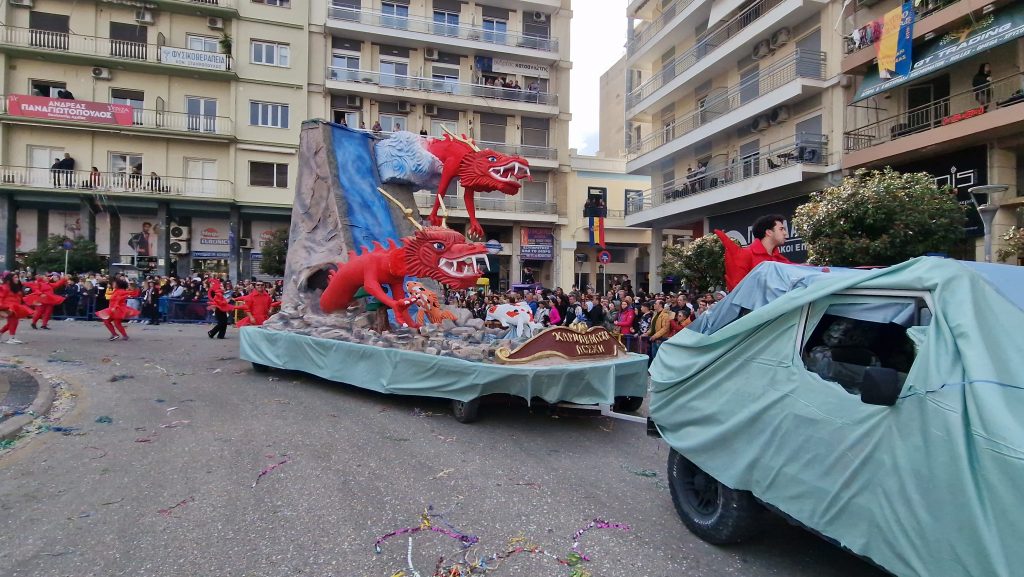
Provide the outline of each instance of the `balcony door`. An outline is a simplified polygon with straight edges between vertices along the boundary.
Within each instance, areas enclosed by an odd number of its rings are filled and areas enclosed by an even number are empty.
[[[69,32],[69,15],[53,14],[35,11],[29,12],[30,46],[54,50],[68,50]]]
[[[950,92],[950,83],[948,75],[942,75],[927,82],[908,87],[906,94],[907,111],[905,121],[907,131],[926,130],[941,122],[944,117],[948,115],[949,108],[948,99]]]
[[[188,130],[197,132],[216,133],[217,109],[217,100],[212,98],[194,97],[186,97],[187,123]]]
[[[140,91],[120,89],[111,89],[111,104],[121,104],[131,106],[133,111],[133,124],[137,126],[143,125],[144,92]]]
[[[186,194],[193,195],[212,196],[216,194],[217,176],[217,168],[215,160],[202,159],[186,159],[186,175],[185,190]]]
[[[390,2],[383,2],[381,5],[381,26],[389,28],[400,29],[408,29],[409,5]]]
[[[137,60],[147,60],[148,27],[144,25],[110,22],[110,52],[111,56]]]
[[[388,87],[408,87],[409,82],[408,71],[408,62],[381,60],[380,65],[380,85]]]
[[[57,159],[62,159],[64,154],[64,149],[51,147],[39,146],[29,146],[29,173],[28,178],[30,186],[45,187],[50,187],[54,185],[53,180],[55,175],[51,175],[51,167]]]
[[[115,188],[134,190],[142,188],[143,178],[143,157],[141,154],[121,153],[111,153],[110,158],[111,186]]]

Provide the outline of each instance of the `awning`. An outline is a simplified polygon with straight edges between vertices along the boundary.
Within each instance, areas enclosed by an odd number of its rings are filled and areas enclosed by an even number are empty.
[[[954,30],[941,37],[933,39],[914,51],[912,71],[907,75],[884,80],[879,78],[877,69],[870,70],[864,77],[854,103],[879,94],[901,85],[927,76],[960,61],[964,60],[1018,38],[1024,36],[1024,2],[1016,2],[959,30]]]

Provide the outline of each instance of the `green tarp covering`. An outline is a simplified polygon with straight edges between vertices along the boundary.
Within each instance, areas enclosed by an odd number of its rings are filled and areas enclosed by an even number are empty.
[[[727,486],[751,492],[793,518],[903,577],[1012,577],[1024,573],[1024,549],[1018,544],[1024,526],[1021,493],[1024,482],[1024,325],[1024,270],[1017,267],[972,264],[922,257],[884,270],[827,272],[810,267],[763,263],[739,287],[760,282],[770,296],[754,307],[728,306],[732,295],[711,314],[731,314],[735,319],[705,333],[686,329],[662,346],[652,368],[651,415],[668,444]],[[864,308],[863,316],[886,315],[903,324],[917,351],[895,406],[865,405],[857,395],[805,368],[801,347],[830,306],[841,312],[881,303],[877,297],[835,295],[849,289],[925,291],[932,308],[910,323],[900,306]]]
[[[391,348],[383,348],[254,327],[243,327],[240,331],[240,358],[271,367],[303,371],[323,378],[385,393],[437,397],[462,401],[469,401],[488,394],[505,393],[526,399],[539,398],[551,403],[562,401],[583,404],[612,404],[617,396],[645,396],[647,386],[647,356],[632,354],[615,361],[575,362],[551,366],[500,365],[468,361]]]

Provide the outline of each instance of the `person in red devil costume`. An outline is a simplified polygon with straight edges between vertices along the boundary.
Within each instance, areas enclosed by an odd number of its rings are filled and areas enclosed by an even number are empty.
[[[771,261],[792,264],[788,259],[782,256],[780,247],[784,245],[788,237],[788,232],[785,225],[785,216],[776,214],[759,217],[752,226],[752,233],[756,236],[747,248],[740,247],[724,232],[720,230],[714,230],[715,234],[720,238],[725,248],[726,287],[731,292],[755,266],[765,261]]]
[[[98,318],[102,319],[105,326],[111,334],[110,341],[123,340],[130,340],[121,322],[126,318],[132,318],[139,315],[140,311],[128,306],[125,302],[130,298],[139,296],[138,290],[129,290],[128,282],[122,278],[115,280],[115,289],[110,295],[108,307],[95,313]]]
[[[21,344],[22,342],[15,337],[20,318],[26,318],[32,315],[32,310],[24,304],[24,287],[17,273],[7,273],[0,284],[0,313],[6,314],[6,323],[0,330],[0,336],[5,332],[11,333],[6,344]]]
[[[25,302],[36,307],[32,320],[31,326],[34,330],[38,328],[49,330],[48,323],[56,306],[64,302],[65,297],[54,294],[55,290],[67,285],[68,278],[53,272],[49,280],[43,275],[38,275],[35,281],[28,281],[24,283],[33,292],[25,298]],[[41,320],[41,327],[36,325]]]
[[[237,322],[236,326],[240,328],[244,326],[260,326],[269,318],[271,308],[280,306],[280,302],[273,301],[272,297],[265,291],[265,284],[261,282],[257,282],[253,292],[245,296],[236,298],[235,310],[242,310],[246,312],[246,317]]]
[[[230,302],[225,298],[222,286],[218,279],[213,278],[209,280],[208,297],[208,309],[214,310],[216,321],[216,325],[207,333],[211,340],[215,336],[220,339],[225,339],[228,320],[228,314],[233,308]]]

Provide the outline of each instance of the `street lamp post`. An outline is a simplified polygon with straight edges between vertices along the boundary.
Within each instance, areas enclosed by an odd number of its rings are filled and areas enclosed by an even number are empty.
[[[606,290],[605,287],[605,278],[604,274],[605,270],[605,266],[602,264],[598,264],[598,272],[601,276],[600,289],[600,294],[604,294]]]
[[[968,191],[975,206],[982,220],[984,235],[984,256],[985,262],[992,263],[992,230],[994,218],[1000,206],[995,202],[995,197],[1007,191],[1009,187],[1005,185],[995,185],[983,185],[969,188]]]

